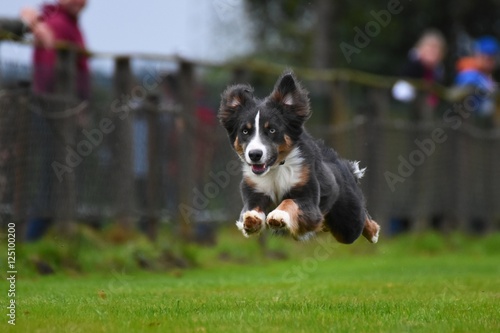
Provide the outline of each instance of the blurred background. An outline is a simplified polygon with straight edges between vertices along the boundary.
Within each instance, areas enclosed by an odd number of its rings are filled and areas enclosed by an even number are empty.
[[[41,9],[39,1],[17,1],[3,4],[0,10],[0,212],[2,224],[15,222],[19,241],[36,241],[48,234],[71,239],[83,225],[97,231],[113,229],[117,241],[141,232],[153,242],[164,232],[188,241],[210,244],[217,242],[217,230],[222,226],[233,226],[241,208],[239,162],[216,118],[221,94],[227,85],[239,82],[252,83],[258,96],[265,97],[284,68],[293,69],[310,93],[313,115],[307,124],[308,131],[332,145],[345,158],[360,161],[368,170],[362,184],[369,211],[382,226],[385,237],[422,230],[459,231],[476,234],[492,233],[500,228],[500,198],[500,114],[496,88],[500,7],[496,1],[347,1],[343,0],[281,1],[212,0],[196,1],[108,1],[89,1],[75,17],[85,41],[75,42],[63,27],[51,49],[40,45],[40,23],[51,23],[53,12]],[[40,14],[33,22],[20,16],[21,8],[33,8]],[[80,93],[84,79],[89,91]]]

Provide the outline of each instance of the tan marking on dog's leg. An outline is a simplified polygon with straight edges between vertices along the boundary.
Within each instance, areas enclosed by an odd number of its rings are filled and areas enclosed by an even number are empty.
[[[376,243],[378,242],[380,227],[376,222],[372,220],[368,217],[366,217],[365,224],[364,223],[363,233],[362,233],[365,238],[372,243]]]
[[[297,235],[299,231],[298,218],[299,213],[300,209],[293,199],[284,199],[281,203],[275,210],[268,214],[267,220],[267,224],[273,229],[288,228],[292,235]]]

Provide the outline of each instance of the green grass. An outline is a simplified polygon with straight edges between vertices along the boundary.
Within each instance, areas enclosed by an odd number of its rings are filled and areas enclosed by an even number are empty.
[[[246,239],[233,232],[224,232],[216,248],[187,247],[183,249],[198,266],[188,269],[164,269],[157,267],[147,272],[136,268],[132,262],[116,260],[124,253],[130,257],[130,244],[108,250],[86,248],[86,254],[78,272],[70,269],[56,269],[57,273],[49,276],[19,275],[17,289],[17,324],[15,328],[7,327],[7,331],[29,332],[326,332],[500,332],[500,234],[478,239],[455,234],[446,237],[434,234],[401,237],[393,240],[381,239],[381,244],[373,245],[360,238],[354,245],[344,246],[333,242],[326,236],[304,244],[281,238],[269,238],[268,252],[288,254],[288,259],[272,259],[262,254],[255,239]],[[115,263],[107,269],[101,267],[93,271],[89,265],[98,263],[88,259],[98,251],[102,253],[101,259]],[[51,247],[45,243],[24,251],[23,255],[28,258],[28,252]],[[148,248],[151,256],[155,255],[156,248],[140,245],[140,249]]]

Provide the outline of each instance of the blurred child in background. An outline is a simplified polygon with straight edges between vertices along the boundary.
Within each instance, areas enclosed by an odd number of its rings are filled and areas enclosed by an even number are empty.
[[[408,57],[407,61],[400,72],[400,76],[411,79],[419,79],[424,80],[430,84],[443,81],[444,75],[444,71],[442,61],[446,52],[447,45],[444,36],[437,30],[431,29],[424,32],[415,45],[410,51]],[[432,120],[433,111],[436,107],[439,101],[436,95],[431,93],[424,96],[423,105],[419,105],[412,109],[411,120],[417,121],[420,120]],[[412,102],[416,99],[417,95],[416,89],[408,82],[404,80],[400,80],[394,86],[392,91],[394,99],[407,103]]]
[[[493,125],[493,115],[495,111],[495,105],[494,94],[497,90],[497,85],[493,79],[492,74],[496,67],[497,63],[497,58],[500,52],[500,47],[498,42],[494,37],[488,36],[480,37],[475,43],[474,48],[474,54],[470,57],[461,58],[457,63],[457,75],[455,80],[455,84],[460,87],[470,88],[470,94],[475,97],[475,103],[468,103],[473,107],[472,112],[472,118],[475,125],[485,128],[491,128]]]

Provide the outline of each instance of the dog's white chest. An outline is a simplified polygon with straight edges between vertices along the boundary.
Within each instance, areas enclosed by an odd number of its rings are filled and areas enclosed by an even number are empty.
[[[302,181],[303,158],[299,155],[301,154],[297,147],[288,156],[284,164],[273,167],[264,175],[260,176],[253,174],[250,167],[245,166],[243,171],[245,176],[249,178],[255,185],[255,190],[269,196],[275,204],[279,204],[283,198],[285,194]]]

